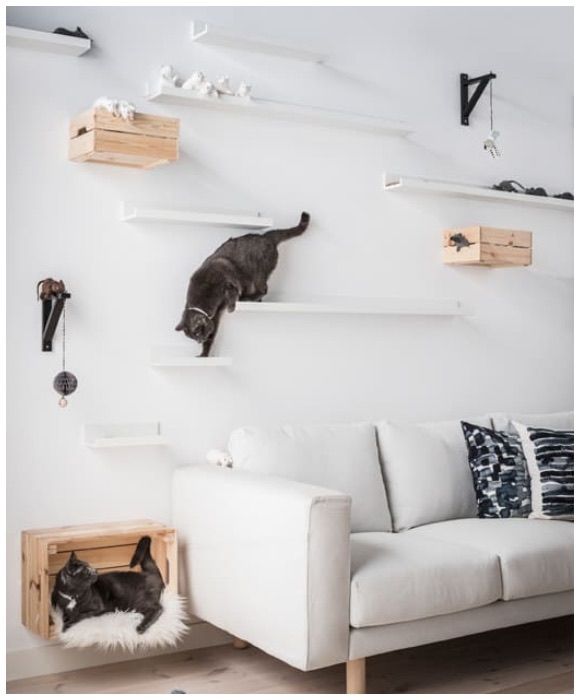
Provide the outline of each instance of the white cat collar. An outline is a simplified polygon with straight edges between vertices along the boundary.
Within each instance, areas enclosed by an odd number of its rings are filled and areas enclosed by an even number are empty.
[[[207,319],[211,320],[212,317],[206,312],[202,309],[198,307],[186,307],[187,312],[188,311],[196,311],[200,313],[206,317]]]

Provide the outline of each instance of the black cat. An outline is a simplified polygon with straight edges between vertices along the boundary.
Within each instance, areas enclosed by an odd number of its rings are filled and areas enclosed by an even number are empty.
[[[228,240],[206,259],[202,265],[191,277],[187,293],[186,304],[182,317],[175,330],[184,332],[186,336],[202,344],[201,358],[208,356],[217,332],[220,317],[224,310],[233,311],[237,301],[260,301],[266,295],[268,288],[267,283],[278,262],[278,244],[303,233],[309,225],[310,215],[303,211],[299,224],[293,228],[269,231],[263,234],[248,234]]]
[[[63,618],[63,631],[67,630],[70,626],[86,618],[98,616],[108,612],[119,611],[135,611],[142,614],[143,618],[136,629],[139,634],[143,633],[158,619],[162,612],[160,597],[164,587],[164,582],[157,566],[150,553],[151,538],[147,536],[140,538],[130,564],[131,569],[139,563],[142,572],[115,572],[100,574],[86,562],[77,558],[76,553],[72,552],[66,565],[58,572],[51,599],[53,607],[61,611]]]

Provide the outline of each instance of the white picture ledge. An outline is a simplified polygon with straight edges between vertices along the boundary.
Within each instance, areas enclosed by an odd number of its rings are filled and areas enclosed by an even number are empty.
[[[192,340],[189,346],[175,345],[177,346],[153,346],[150,350],[150,366],[157,368],[185,368],[190,367],[197,368],[210,367],[214,368],[219,367],[227,367],[232,365],[232,357],[198,357],[201,347]]]
[[[274,301],[252,302],[238,302],[236,306],[236,312],[265,313],[327,314],[358,315],[401,315],[424,316],[458,316],[464,314],[461,304],[458,300],[452,299],[422,298],[372,298],[368,299],[339,299],[330,301],[296,302]]]
[[[91,49],[91,40],[79,37],[74,37],[12,26],[6,26],[6,46],[36,51],[73,56],[80,56]]]
[[[229,113],[239,116],[246,116],[348,129],[394,136],[404,136],[411,133],[411,129],[402,122],[392,121],[375,116],[354,113],[338,110],[300,105],[286,102],[255,98],[250,99],[225,96],[218,98],[199,97],[194,91],[178,87],[164,86],[146,96],[149,101]]]
[[[165,445],[167,441],[162,437],[160,425],[157,421],[152,423],[100,424],[84,424],[83,429],[83,445],[95,449],[126,447],[144,447]]]
[[[258,230],[271,228],[274,223],[272,218],[262,216],[258,213],[254,214],[243,212],[213,212],[152,207],[147,205],[141,205],[122,202],[121,221],[128,223],[154,223],[185,224],[224,228],[245,229],[253,229]]]
[[[194,42],[231,49],[255,52],[285,58],[314,63],[322,63],[328,59],[325,55],[306,49],[275,43],[267,39],[239,34],[225,28],[201,21],[195,20],[191,23],[191,38]]]
[[[574,208],[574,201],[555,198],[507,192],[481,186],[449,182],[406,176],[394,177],[384,174],[384,189],[390,192],[419,192],[454,197],[499,201],[514,204],[547,208],[573,212]]]

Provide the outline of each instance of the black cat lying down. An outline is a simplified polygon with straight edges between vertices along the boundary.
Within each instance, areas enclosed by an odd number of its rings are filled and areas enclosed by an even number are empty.
[[[201,357],[207,357],[217,333],[220,317],[224,310],[233,311],[237,301],[261,301],[268,291],[267,283],[278,262],[278,244],[303,233],[309,225],[310,215],[303,211],[299,224],[293,228],[269,231],[263,234],[248,234],[228,240],[206,259],[202,265],[191,277],[187,293],[186,304],[182,317],[175,330],[184,332],[186,336],[202,344]]]
[[[52,606],[61,611],[63,618],[63,631],[67,630],[70,626],[84,619],[116,611],[135,611],[142,614],[143,618],[135,630],[142,635],[158,618],[163,610],[159,600],[165,584],[150,551],[151,539],[147,536],[140,539],[130,564],[131,568],[139,564],[142,572],[115,572],[100,574],[86,562],[80,560],[73,551],[67,563],[58,573],[51,598]]]

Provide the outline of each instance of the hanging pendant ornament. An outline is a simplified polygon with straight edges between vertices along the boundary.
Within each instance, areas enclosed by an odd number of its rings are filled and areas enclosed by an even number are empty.
[[[68,401],[65,397],[71,394],[77,389],[78,381],[75,375],[65,369],[66,353],[66,301],[63,307],[63,313],[62,318],[63,322],[62,331],[62,371],[56,375],[53,382],[53,386],[56,392],[61,395],[57,405],[63,408],[68,405]]]
[[[494,130],[493,111],[493,79],[490,83],[489,93],[490,97],[490,132],[486,139],[484,140],[483,145],[484,150],[490,154],[493,159],[501,157],[501,152],[497,144],[497,140],[501,134],[498,131]]]

